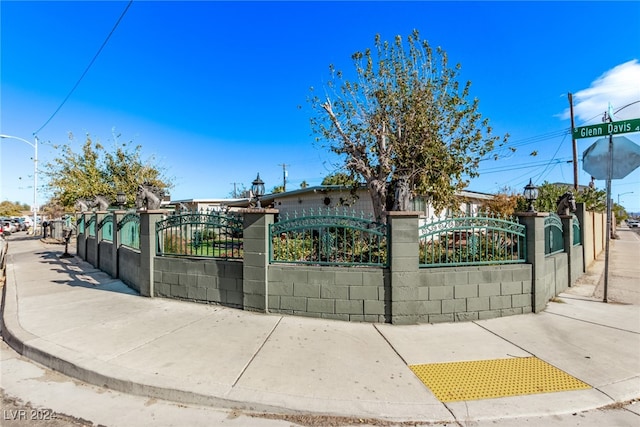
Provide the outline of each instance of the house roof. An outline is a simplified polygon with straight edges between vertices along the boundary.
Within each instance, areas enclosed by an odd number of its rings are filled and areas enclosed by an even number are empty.
[[[332,191],[350,191],[353,187],[340,185],[319,185],[295,190],[282,193],[274,193],[265,195],[260,198],[264,202],[269,202],[278,198],[313,193],[326,193]],[[493,198],[493,194],[467,190],[462,190],[457,193],[458,196],[485,200],[489,200]],[[363,184],[357,190],[367,190],[367,186]]]
[[[573,188],[574,184],[570,183],[554,182],[555,183],[551,183],[551,185],[561,187],[568,187]],[[590,187],[588,186],[590,185],[578,185],[578,190],[584,190]]]
[[[339,185],[319,185],[285,192],[277,193],[273,193],[262,196],[261,199],[264,202],[270,202],[278,198],[285,197],[303,195],[301,194],[319,193],[323,194],[327,193],[331,191],[350,191],[351,187]],[[367,189],[362,185],[360,189]]]
[[[324,194],[334,191],[351,191],[353,187],[340,185],[319,185],[278,193],[272,193],[264,195],[260,199],[262,203],[269,203],[279,198],[298,196],[305,194],[317,193]],[[174,204],[198,203],[201,204],[215,204],[231,206],[246,206],[252,201],[248,198],[205,198],[203,199],[189,199],[173,200],[169,203]],[[489,200],[494,197],[492,194],[467,190],[458,191],[458,196],[485,200]],[[360,191],[367,191],[366,185],[362,184],[358,189]]]

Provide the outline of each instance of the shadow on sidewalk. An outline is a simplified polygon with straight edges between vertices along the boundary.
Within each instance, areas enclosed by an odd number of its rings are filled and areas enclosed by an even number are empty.
[[[48,264],[55,268],[50,269],[61,277],[49,281],[52,283],[76,287],[134,295],[139,295],[139,293],[129,287],[119,279],[115,279],[106,273],[94,267],[90,264],[74,256],[69,258],[62,258],[63,250],[48,250],[34,253],[41,258],[40,262]]]

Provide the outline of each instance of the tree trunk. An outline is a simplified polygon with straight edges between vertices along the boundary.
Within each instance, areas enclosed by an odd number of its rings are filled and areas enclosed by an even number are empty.
[[[379,181],[374,179],[368,182],[368,187],[371,199],[373,206],[374,215],[377,222],[384,223],[386,224],[386,215],[384,215],[386,203],[387,188],[384,182]]]

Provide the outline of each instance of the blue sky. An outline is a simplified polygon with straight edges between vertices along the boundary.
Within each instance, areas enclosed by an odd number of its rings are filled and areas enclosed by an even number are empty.
[[[99,56],[63,106],[54,114],[83,73],[127,6],[127,2],[44,1],[0,1],[1,47],[0,133],[31,140],[36,130],[40,141],[39,160],[41,166],[56,157],[52,145],[66,142],[71,131],[79,149],[87,133],[109,148],[118,133],[121,140],[142,145],[144,157],[152,156],[174,181],[172,199],[227,197],[235,185],[248,187],[258,171],[269,189],[282,184],[283,164],[287,164],[287,189],[297,189],[303,180],[314,186],[335,170],[336,158],[315,142],[309,124],[309,87],[321,88],[327,81],[329,63],[348,73],[352,70],[351,53],[372,46],[375,33],[390,41],[397,34],[405,36],[415,29],[434,46],[442,46],[452,63],[462,64],[461,79],[472,81],[471,95],[480,99],[480,112],[489,119],[496,134],[510,133],[510,143],[518,149],[515,154],[481,164],[480,177],[472,181],[468,189],[492,193],[506,186],[520,191],[528,181],[573,182],[572,149],[567,93],[573,92],[577,126],[599,123],[609,101],[617,109],[640,99],[640,2],[204,2],[134,1]],[[20,141],[1,139],[0,200],[33,202],[33,149]],[[640,211],[640,168],[624,179],[613,181],[612,197],[630,211]],[[616,113],[615,120],[640,118],[640,102]],[[579,157],[595,139],[578,139]],[[580,166],[579,184],[588,184],[589,176]],[[49,198],[45,191],[39,188],[39,203]],[[640,133],[624,135],[639,144]],[[605,181],[595,181],[604,190]]]

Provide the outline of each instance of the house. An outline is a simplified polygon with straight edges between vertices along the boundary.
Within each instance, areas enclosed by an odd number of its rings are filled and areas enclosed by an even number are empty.
[[[279,210],[281,215],[290,215],[308,213],[312,210],[316,212],[320,209],[332,208],[340,210],[344,208],[351,212],[368,217],[373,217],[373,205],[367,188],[363,185],[354,191],[349,187],[337,185],[319,185],[282,193],[269,194],[262,197],[261,202],[263,207],[272,207]],[[485,193],[463,190],[458,193],[460,200],[459,214],[473,215],[477,214],[480,208],[487,201],[492,199],[493,195]],[[446,217],[455,213],[450,210],[436,211],[430,203],[427,196],[417,196],[412,201],[411,210],[421,212],[422,222]]]
[[[334,210],[342,213],[345,209],[348,213],[373,219],[374,213],[373,205],[367,188],[363,185],[354,191],[350,187],[339,185],[320,185],[286,192],[267,194],[259,198],[263,208],[273,208],[278,210],[281,216],[290,216],[317,213],[321,211]],[[430,203],[427,196],[418,196],[413,198],[410,210],[420,212],[421,224],[435,220],[444,218],[453,214],[476,215],[485,202],[492,199],[493,195],[485,193],[463,190],[458,193],[460,201],[458,212],[454,212],[450,209],[437,212]],[[249,207],[252,200],[248,198],[228,198],[226,199],[191,199],[175,200],[170,202],[176,210],[201,211],[211,211],[234,210]]]
[[[176,211],[196,211],[200,212],[203,211],[220,211],[225,210],[232,206],[235,207],[248,207],[250,202],[249,198],[238,198],[230,199],[193,199],[171,200],[170,205],[174,206]]]

